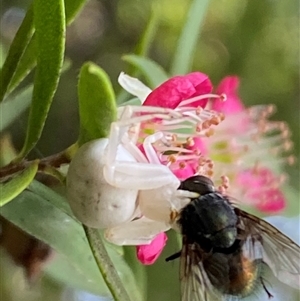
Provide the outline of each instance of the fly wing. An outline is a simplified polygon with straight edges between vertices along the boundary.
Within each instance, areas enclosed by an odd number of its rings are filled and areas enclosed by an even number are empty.
[[[205,255],[201,249],[197,244],[188,244],[183,241],[183,248],[181,253],[180,264],[181,297],[181,301],[238,301],[239,298],[231,296],[225,296],[220,292],[212,285],[208,275],[210,271],[206,271],[203,265],[203,261],[202,260]]]
[[[276,277],[282,282],[294,288],[300,289],[300,247],[289,238],[267,222],[257,217],[235,207],[236,214],[240,217],[240,223],[239,227],[246,233],[249,233],[250,237],[249,237],[252,242],[252,248],[256,254],[256,255],[252,257],[258,258],[259,256],[257,250],[260,250],[261,259],[269,266]]]

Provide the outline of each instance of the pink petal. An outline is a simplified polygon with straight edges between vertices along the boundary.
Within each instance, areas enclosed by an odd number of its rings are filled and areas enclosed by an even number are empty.
[[[191,150],[194,150],[199,152],[203,155],[206,156],[208,154],[208,150],[207,145],[205,142],[205,139],[199,137],[195,137],[194,139],[193,137],[193,141],[192,145],[188,146],[187,148]]]
[[[222,101],[221,99],[217,99],[213,101],[212,108],[213,110],[229,114],[238,113],[244,110],[244,106],[237,93],[237,90],[239,86],[239,78],[236,76],[227,76],[222,80],[217,88],[216,93],[219,94],[226,94],[227,98],[226,101]]]
[[[163,232],[162,232],[155,237],[150,244],[137,246],[136,251],[137,249],[137,257],[140,262],[145,265],[150,265],[154,263],[161,253],[163,249],[166,244],[167,238],[168,240],[167,235]]]
[[[173,170],[172,171],[175,176],[180,180],[184,180],[194,175],[195,173],[195,172],[191,165],[187,164],[186,165],[184,168],[180,168]]]
[[[259,210],[263,212],[272,213],[276,213],[284,209],[286,205],[286,201],[284,196],[279,187],[279,178],[269,169],[264,167],[254,170],[246,170],[238,174],[237,179],[237,184],[243,188],[247,191],[246,196],[251,200],[251,204],[255,206]]]
[[[257,195],[253,195],[253,197],[257,197],[258,196],[263,199],[263,200],[255,205],[255,207],[259,210],[263,212],[270,213],[277,213],[283,210],[286,206],[286,202],[285,198],[283,194],[280,190],[275,188],[276,189],[270,189],[264,192],[263,195],[259,195],[260,192],[257,192]]]
[[[237,176],[236,180],[238,185],[243,187],[247,187],[250,189],[257,189],[261,188],[262,184],[263,184],[262,179],[259,175],[254,174],[252,170],[247,170],[240,172]]]
[[[175,109],[183,100],[188,99],[192,97],[209,93],[212,91],[212,85],[207,75],[199,72],[194,72],[183,76],[176,76],[170,79],[163,83],[151,92],[146,99],[143,105],[154,106],[169,108]],[[208,100],[204,99],[193,103],[192,106],[199,107],[197,106],[205,107]]]

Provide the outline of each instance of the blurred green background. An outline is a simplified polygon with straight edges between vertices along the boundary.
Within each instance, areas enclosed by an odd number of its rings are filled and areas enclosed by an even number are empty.
[[[225,75],[236,74],[241,78],[240,95],[247,106],[254,104],[276,104],[278,111],[272,118],[286,121],[293,132],[294,152],[298,162],[287,170],[291,184],[299,193],[299,155],[300,149],[299,140],[300,118],[299,81],[299,0],[211,0],[209,7],[197,46],[193,68],[209,75],[216,85]],[[168,70],[172,59],[175,46],[185,20],[190,1],[184,0],[118,0],[104,1],[90,0],[72,25],[67,29],[66,57],[70,59],[72,64],[69,70],[63,74],[40,141],[31,156],[45,156],[61,151],[77,140],[78,132],[77,77],[83,61],[90,60],[101,66],[110,76],[116,90],[120,90],[117,84],[117,77],[120,71],[128,70],[128,65],[121,59],[123,55],[133,52],[136,44],[144,30],[153,10],[158,14],[157,31],[148,56]],[[28,288],[23,284],[20,268],[16,267],[4,254],[1,258],[1,272],[5,270],[12,278],[6,276],[2,282],[5,288],[18,286],[21,293],[11,291],[6,295],[4,287],[0,297],[2,301],[29,300],[58,300],[63,287],[45,277],[34,289],[38,292],[25,294]],[[148,301],[178,300],[179,289],[177,280],[178,276],[178,263],[164,263],[164,258],[178,250],[170,243],[157,264],[148,268]],[[4,57],[16,30],[22,19],[30,1],[1,0],[1,50]],[[27,111],[7,130],[12,136],[14,145],[20,150],[25,136]],[[33,79],[30,75],[26,80],[27,83]],[[74,300],[69,296],[63,300]]]

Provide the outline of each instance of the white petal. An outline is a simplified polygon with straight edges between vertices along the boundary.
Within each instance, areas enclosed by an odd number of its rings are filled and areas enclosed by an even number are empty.
[[[149,244],[158,233],[164,232],[170,229],[169,225],[163,222],[159,222],[148,219],[149,218],[142,217],[142,218],[135,220],[131,222],[125,223],[119,226],[108,229],[105,232],[105,238],[109,241],[115,244],[120,245],[138,245]]]
[[[152,91],[152,90],[137,79],[128,75],[123,72],[121,72],[118,78],[118,81],[121,86],[128,92],[133,95],[139,98],[141,101],[143,103],[147,97]]]

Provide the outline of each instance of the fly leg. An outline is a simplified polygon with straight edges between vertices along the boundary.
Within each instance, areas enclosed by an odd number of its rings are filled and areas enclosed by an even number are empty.
[[[263,288],[267,294],[269,299],[270,299],[274,297],[268,290],[265,285],[262,277],[260,277],[261,285],[262,283]]]
[[[181,251],[178,252],[166,258],[165,261],[168,261],[166,262],[174,260],[180,257],[181,255]]]

